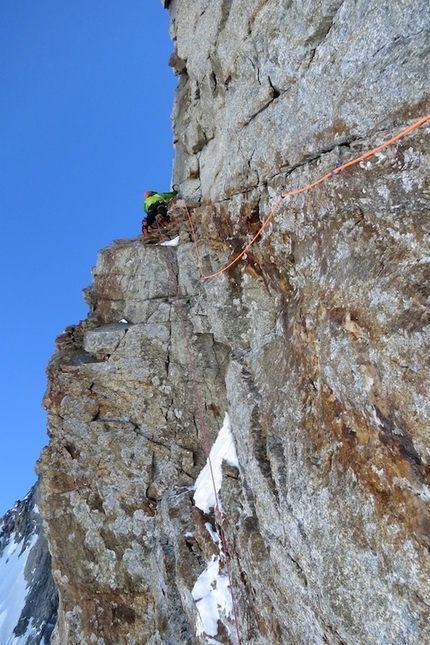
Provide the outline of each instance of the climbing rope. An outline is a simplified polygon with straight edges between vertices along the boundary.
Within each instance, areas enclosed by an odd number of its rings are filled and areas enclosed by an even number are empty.
[[[280,195],[271,210],[268,216],[250,242],[243,248],[241,252],[226,265],[218,270],[210,274],[205,274],[203,268],[196,235],[190,212],[186,203],[184,202],[194,244],[200,275],[203,280],[207,280],[223,273],[236,264],[241,259],[260,236],[271,220],[277,211],[280,205],[287,197],[291,197],[310,190],[346,169],[359,163],[391,145],[411,132],[430,120],[430,114],[428,114],[380,145],[365,153],[343,164],[328,172],[316,180],[303,187],[289,191]]]
[[[225,566],[229,583],[229,587],[232,604],[233,617],[234,621],[237,640],[237,645],[242,645],[239,627],[236,602],[233,588],[231,567],[227,547],[226,537],[222,512],[215,481],[215,477],[210,452],[210,447],[207,428],[203,411],[203,406],[198,385],[196,372],[189,339],[185,323],[185,318],[179,291],[178,281],[175,274],[170,247],[164,244],[166,255],[166,259],[175,293],[176,304],[186,348],[187,357],[189,366],[200,426],[202,431],[205,452],[210,472],[215,502],[215,514],[220,536]],[[161,226],[157,220],[158,229],[161,240],[165,243],[165,238]]]
[[[215,513],[220,535],[225,566],[229,582],[229,586],[232,602],[232,608],[237,640],[237,645],[242,645],[238,621],[237,609],[232,581],[232,574],[228,552],[222,512],[216,487],[214,473],[210,455],[210,448],[207,429],[195,369],[180,296],[178,283],[174,270],[172,257],[168,246],[164,244],[168,267],[175,293],[176,303],[186,347],[187,354],[200,425],[202,431],[204,446],[211,477],[215,501]],[[243,248],[241,252],[222,268],[210,274],[204,273],[194,226],[189,209],[184,200],[184,205],[190,226],[201,278],[207,280],[223,273],[233,266],[241,259],[260,236],[271,220],[284,199],[310,190],[348,168],[359,163],[389,146],[430,120],[430,113],[408,127],[387,141],[367,152],[337,167],[304,187],[281,194],[277,199],[268,216],[250,242]],[[162,230],[157,221],[160,238],[165,242]]]

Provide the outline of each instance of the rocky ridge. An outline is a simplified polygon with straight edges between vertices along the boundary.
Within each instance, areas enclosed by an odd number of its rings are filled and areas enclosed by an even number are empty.
[[[221,609],[215,633],[206,630],[193,593],[197,581],[219,554],[215,516],[196,507],[193,487],[206,457],[186,345],[188,337],[211,445],[215,442],[228,410],[239,466],[224,467],[220,493],[241,641],[250,645],[339,645],[412,644],[429,642],[429,349],[430,252],[428,123],[371,159],[340,174],[311,191],[283,202],[265,233],[243,261],[213,280],[201,281],[190,236],[184,221],[176,247],[145,244],[141,238],[117,241],[99,253],[91,286],[84,293],[91,310],[86,320],[65,330],[48,368],[49,445],[40,458],[42,508],[61,605],[52,644],[136,644],[237,643],[231,611]],[[428,112],[430,6],[425,2],[379,4],[368,0],[301,2],[218,0],[172,0],[169,4],[174,48],[170,63],[179,76],[173,118],[176,153],[174,179],[190,204],[205,272],[219,268],[253,236],[281,191],[304,185],[383,141]],[[182,209],[176,210],[176,222],[186,218]]]

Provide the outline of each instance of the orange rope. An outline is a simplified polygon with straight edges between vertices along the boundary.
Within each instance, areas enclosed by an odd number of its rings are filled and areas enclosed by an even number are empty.
[[[322,183],[333,176],[373,155],[392,144],[430,120],[430,114],[428,114],[385,142],[371,150],[341,165],[333,170],[328,172],[313,182],[301,188],[289,191],[280,195],[265,221],[249,243],[245,246],[239,254],[224,267],[210,274],[204,274],[202,263],[194,227],[188,207],[185,202],[187,214],[191,229],[192,236],[195,247],[198,265],[201,278],[205,280],[212,278],[225,272],[240,260],[263,232],[273,217],[282,201],[287,198],[307,191]]]

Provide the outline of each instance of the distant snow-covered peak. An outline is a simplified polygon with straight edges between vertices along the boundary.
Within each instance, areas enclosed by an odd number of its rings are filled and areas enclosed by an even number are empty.
[[[37,486],[30,491],[24,500],[17,502],[0,521],[0,645],[49,645],[51,633],[56,620],[58,600],[51,573],[51,561],[46,541],[44,537],[41,520],[36,502]]]

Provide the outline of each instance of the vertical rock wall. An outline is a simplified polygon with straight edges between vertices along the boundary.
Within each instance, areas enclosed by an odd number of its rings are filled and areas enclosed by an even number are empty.
[[[44,403],[49,411],[49,446],[44,449],[39,465],[43,495],[43,511],[53,559],[54,577],[60,593],[60,616],[53,639],[53,644],[176,644],[191,643],[197,613],[193,601],[189,612],[184,608],[201,568],[202,556],[191,557],[195,535],[191,487],[206,460],[197,415],[184,338],[167,259],[171,257],[170,270],[181,276],[181,310],[189,334],[194,325],[200,332],[190,339],[203,406],[207,411],[207,433],[212,443],[222,423],[219,410],[227,409],[224,384],[228,353],[224,343],[215,341],[200,309],[192,246],[188,241],[177,248],[144,245],[142,238],[119,241],[99,254],[92,285],[85,294],[92,311],[86,321],[69,328],[57,340],[57,350],[48,367],[49,384]]]
[[[429,297],[429,125],[311,191],[285,201],[246,261],[204,285],[216,337],[227,338],[232,352],[226,380],[227,394],[238,451],[247,519],[230,535],[245,643],[417,643],[430,641],[428,621],[429,585]],[[372,148],[430,111],[429,5],[425,2],[312,1],[171,2],[172,64],[179,76],[174,115],[176,155],[175,178],[190,201],[201,197],[201,207],[193,211],[207,274],[249,241],[281,192],[304,186],[344,162]],[[251,319],[256,333],[245,329]]]
[[[91,310],[87,320],[66,330],[48,367],[49,445],[41,456],[42,507],[61,604],[53,645],[236,643],[233,619],[222,614],[215,633],[204,632],[192,589],[217,553],[215,518],[195,508],[192,486],[206,459],[180,315],[182,309],[212,445],[228,410],[239,460],[239,472],[225,468],[220,492],[241,640],[248,645],[368,645],[429,643],[429,354],[430,238],[428,124],[365,162],[343,172],[317,188],[285,201],[248,257],[226,273],[206,282],[200,281],[190,236],[182,223],[179,245],[169,250],[137,240],[119,241],[100,253],[86,297]],[[205,272],[218,268],[253,236],[282,190],[300,187],[388,138],[429,111],[429,4],[423,1],[382,3],[367,0],[314,2],[265,0],[171,0],[172,65],[179,76],[173,117],[176,154],[174,180],[191,204]],[[168,264],[179,282],[179,308]]]

